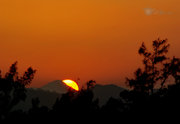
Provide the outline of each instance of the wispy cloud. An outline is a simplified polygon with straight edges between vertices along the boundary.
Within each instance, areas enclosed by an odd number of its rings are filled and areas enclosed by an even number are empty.
[[[167,11],[169,12],[161,10],[160,10],[153,8],[144,8],[144,11],[145,15],[149,16],[152,15],[170,15],[173,13],[169,11]]]

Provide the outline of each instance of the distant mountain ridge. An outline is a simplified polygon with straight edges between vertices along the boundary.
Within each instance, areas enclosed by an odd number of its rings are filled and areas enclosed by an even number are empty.
[[[55,80],[39,88],[28,88],[27,91],[27,97],[25,101],[26,102],[22,102],[22,101],[14,108],[16,109],[20,108],[26,111],[30,108],[32,107],[32,106],[31,102],[32,98],[39,98],[40,102],[40,106],[47,106],[48,108],[52,108],[53,104],[55,103],[56,99],[61,97],[61,95],[67,92],[68,87],[60,80]],[[94,88],[93,87],[94,99],[99,99],[99,105],[102,106],[107,102],[110,97],[117,98],[119,98],[119,93],[126,89],[117,86],[112,84],[108,85],[104,85],[96,84]]]
[[[120,93],[121,92],[126,89],[113,84],[104,85],[98,84],[97,83],[93,89],[94,97],[94,99],[99,99],[99,105],[101,106],[105,104],[108,100],[110,97],[117,98],[119,97]],[[42,89],[46,91],[54,92],[62,94],[67,92],[67,86],[65,86],[65,84],[60,80],[56,80],[54,81],[49,83],[41,87],[40,89]]]
[[[40,103],[39,105],[42,106],[47,106],[48,108],[52,108],[57,98],[61,98],[61,95],[63,95],[55,92],[52,92],[48,91],[38,88],[27,88],[27,94],[26,92],[27,97],[26,97],[25,101],[19,101],[21,102],[17,104],[19,105],[16,105],[14,109],[15,109],[15,110],[20,108],[21,109],[25,111],[28,111],[32,106],[32,99],[37,98],[39,99]]]
[[[102,85],[99,84],[95,85],[95,86],[93,90],[94,96],[94,98],[98,98],[99,100],[99,105],[101,106],[105,104],[109,99],[111,97],[115,98],[119,98],[120,94],[120,92],[124,91],[125,89],[115,85],[111,84],[107,85]]]
[[[62,94],[67,92],[67,86],[60,80],[57,80],[53,81],[39,88],[46,91],[54,92],[59,93],[61,93]]]

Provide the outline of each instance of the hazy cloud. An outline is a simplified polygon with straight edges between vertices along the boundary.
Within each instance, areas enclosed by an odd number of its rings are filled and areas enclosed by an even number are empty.
[[[145,15],[149,16],[152,15],[171,15],[172,13],[173,12],[169,12],[160,10],[153,8],[144,8],[144,11]]]

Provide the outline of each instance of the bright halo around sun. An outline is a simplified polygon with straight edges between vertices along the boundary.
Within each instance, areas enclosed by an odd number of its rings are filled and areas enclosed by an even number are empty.
[[[68,86],[76,91],[79,91],[79,87],[77,83],[75,81],[68,79],[63,80],[61,81],[66,84]]]

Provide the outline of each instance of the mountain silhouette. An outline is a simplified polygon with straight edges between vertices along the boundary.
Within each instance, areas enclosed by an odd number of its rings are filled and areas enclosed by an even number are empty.
[[[99,105],[101,106],[105,104],[108,100],[110,97],[117,98],[119,97],[120,91],[121,93],[124,89],[125,91],[125,89],[116,85],[111,84],[107,85],[104,85],[96,84],[94,88],[93,89],[94,96],[95,100],[97,97],[99,100]],[[41,87],[40,89],[42,89],[46,91],[54,92],[62,94],[67,92],[67,86],[65,86],[65,84],[60,80],[56,80],[54,81],[53,81]]]
[[[54,92],[62,94],[67,92],[67,86],[60,80],[57,80],[53,81],[39,88],[46,91]]]
[[[60,80],[55,80],[39,88],[27,88],[27,97],[25,101],[21,101],[14,109],[17,110],[17,109],[21,109],[25,111],[30,110],[28,109],[32,107],[32,99],[37,98],[39,98],[40,102],[40,106],[47,106],[48,108],[52,108],[53,104],[55,103],[56,99],[61,97],[62,95],[63,94],[67,92],[68,87]],[[96,84],[94,88],[93,87],[94,99],[99,99],[99,105],[102,106],[107,102],[109,98],[118,98],[120,93],[121,92],[126,89],[117,86],[112,84],[108,85],[104,85]]]
[[[119,98],[119,94],[126,89],[123,88],[112,84],[106,85],[104,85],[96,84],[93,90],[94,96],[94,98],[98,98],[99,100],[99,105],[101,106],[105,104],[109,99],[109,98],[113,97],[111,98]]]
[[[47,106],[48,108],[52,108],[53,104],[55,103],[56,99],[61,97],[61,94],[60,94],[56,92],[52,92],[40,89],[41,88],[27,88],[27,97],[25,101],[21,101],[15,106],[14,110],[22,109],[24,111],[28,111],[32,106],[32,99],[38,98],[40,102],[40,106]]]

